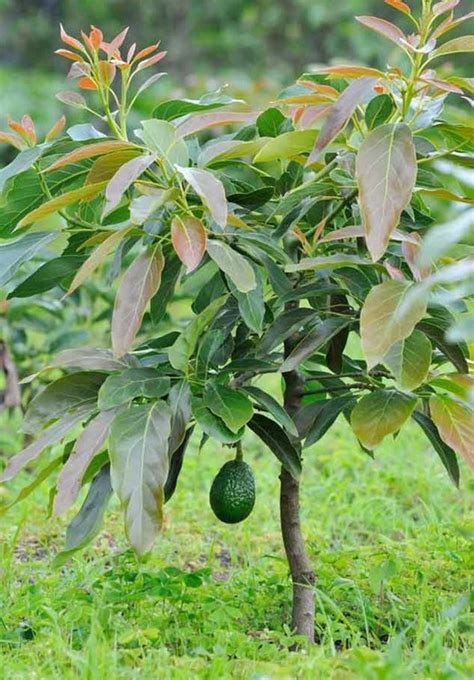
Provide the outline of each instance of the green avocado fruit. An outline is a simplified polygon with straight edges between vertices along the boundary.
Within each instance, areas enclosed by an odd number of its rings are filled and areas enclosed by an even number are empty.
[[[218,519],[225,523],[232,524],[240,522],[249,516],[254,506],[256,493],[255,488],[255,480],[252,470],[248,464],[243,461],[233,460],[224,464],[212,483],[210,494],[210,505]]]

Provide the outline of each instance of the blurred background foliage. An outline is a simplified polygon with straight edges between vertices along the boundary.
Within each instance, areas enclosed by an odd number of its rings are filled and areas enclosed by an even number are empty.
[[[46,131],[52,122],[65,108],[53,96],[65,87],[66,64],[53,53],[60,46],[59,22],[63,23],[69,33],[77,35],[91,24],[98,25],[109,40],[125,26],[130,26],[130,42],[147,45],[160,40],[168,55],[164,67],[169,74],[140,104],[139,114],[149,114],[158,97],[200,95],[227,83],[232,94],[243,97],[254,105],[268,101],[282,86],[293,82],[301,72],[322,63],[364,63],[383,68],[388,61],[393,65],[400,61],[400,53],[395,46],[354,21],[354,15],[373,14],[398,22],[405,31],[411,30],[404,16],[380,0],[346,0],[339,2],[324,0],[134,0],[0,0],[0,128],[8,115],[17,118],[26,112],[32,114],[41,131]],[[455,64],[468,74],[468,59],[459,54]],[[70,123],[79,121],[80,117],[70,109],[66,112]],[[469,0],[462,0],[461,5],[469,5]]]

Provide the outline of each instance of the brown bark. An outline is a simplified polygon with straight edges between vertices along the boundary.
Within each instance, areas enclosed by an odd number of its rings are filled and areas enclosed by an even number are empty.
[[[298,635],[305,636],[310,643],[314,643],[314,630],[315,600],[314,585],[316,577],[307,553],[300,520],[299,482],[293,478],[289,472],[282,467],[280,478],[280,516],[282,536],[293,584],[292,627]],[[285,386],[284,405],[287,411],[291,415],[300,407],[305,379],[296,371],[284,373]],[[294,345],[296,339],[290,339],[285,345],[285,355],[289,353]]]
[[[6,387],[4,392],[0,394],[0,408],[13,408],[19,406],[21,403],[21,395],[18,378],[17,370],[13,359],[4,341],[0,341],[0,370],[4,373],[5,377]]]

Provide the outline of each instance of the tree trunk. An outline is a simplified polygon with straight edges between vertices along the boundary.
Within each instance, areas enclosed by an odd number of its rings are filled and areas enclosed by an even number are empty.
[[[314,631],[315,597],[314,591],[315,575],[308,557],[300,523],[299,482],[294,479],[288,471],[282,468],[280,479],[280,512],[281,528],[285,550],[290,569],[293,585],[292,627],[298,635],[305,636],[310,643],[314,643]],[[284,404],[287,412],[291,415],[300,407],[304,382],[303,377],[296,371],[284,373],[285,387]],[[285,343],[285,356],[290,352],[295,343],[295,339],[291,339]]]

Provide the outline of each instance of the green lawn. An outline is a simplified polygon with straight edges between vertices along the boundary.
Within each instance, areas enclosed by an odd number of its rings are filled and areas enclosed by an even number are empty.
[[[189,452],[177,492],[167,507],[167,528],[148,560],[140,565],[126,548],[118,509],[114,504],[98,544],[56,571],[50,559],[61,546],[67,518],[47,520],[46,511],[49,490],[47,483],[24,503],[1,517],[0,612],[0,664],[2,680],[29,678],[106,678],[182,679],[365,678],[403,680],[411,677],[444,679],[473,677],[474,669],[469,649],[472,635],[468,617],[470,568],[469,479],[466,470],[460,493],[451,485],[439,461],[414,425],[395,440],[386,442],[373,461],[360,452],[345,422],[340,422],[321,442],[307,452],[302,486],[304,529],[317,573],[317,646],[295,653],[288,650],[294,640],[287,626],[290,600],[290,587],[279,534],[278,517],[278,465],[274,457],[251,437],[246,440],[246,458],[256,472],[258,500],[252,516],[241,525],[226,527],[214,518],[206,500],[211,480],[231,452],[209,443],[200,454],[195,446]],[[25,472],[20,480],[0,490],[4,503],[30,478]]]

